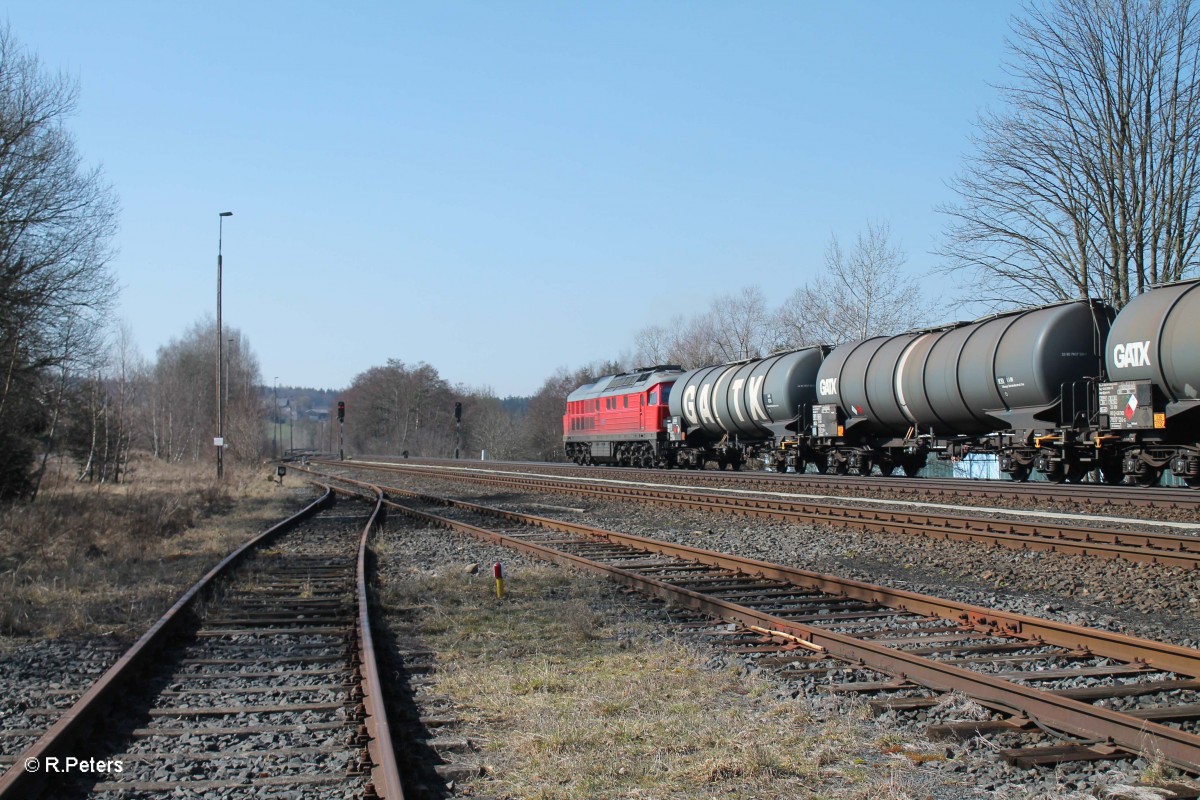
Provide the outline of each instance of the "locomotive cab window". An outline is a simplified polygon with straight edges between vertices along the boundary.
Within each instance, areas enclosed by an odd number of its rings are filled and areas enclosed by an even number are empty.
[[[648,398],[648,405],[653,406],[657,405],[658,401],[658,395],[657,391],[650,391]]]

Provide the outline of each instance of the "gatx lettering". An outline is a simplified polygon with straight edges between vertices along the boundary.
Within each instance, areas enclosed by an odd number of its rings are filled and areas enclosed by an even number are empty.
[[[1151,366],[1149,351],[1150,341],[1137,342],[1119,343],[1113,346],[1113,364],[1118,368]]]
[[[819,394],[828,396],[837,394],[837,378],[827,378],[821,380],[819,383]]]

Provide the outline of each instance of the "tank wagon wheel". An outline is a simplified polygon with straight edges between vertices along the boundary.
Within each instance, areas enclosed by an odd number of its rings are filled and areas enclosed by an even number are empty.
[[[1066,469],[1062,463],[1058,463],[1051,465],[1049,469],[1043,472],[1045,479],[1049,482],[1057,484],[1063,483],[1067,477]]]
[[[1032,471],[1030,466],[1026,465],[1015,465],[1010,474],[1012,480],[1018,482],[1026,482],[1028,481]]]
[[[818,455],[814,458],[813,463],[817,473],[824,474],[828,472],[829,468],[829,462],[828,455]]]
[[[833,460],[829,465],[827,469],[830,474],[841,475],[848,475],[849,469],[847,462],[843,460]]]
[[[873,462],[869,457],[862,457],[859,462],[858,473],[861,476],[869,476],[872,474]]]
[[[1133,476],[1133,480],[1138,486],[1145,487],[1152,487],[1156,486],[1160,483],[1164,470],[1161,468],[1154,468],[1144,464],[1139,464],[1138,472]]]
[[[887,457],[880,457],[877,462],[881,477],[888,477],[893,474],[897,466],[897,464],[894,459]]]
[[[905,476],[911,478],[917,477],[923,469],[924,464],[919,462],[906,462],[902,465]]]
[[[1194,477],[1189,476],[1185,476],[1185,481],[1188,487],[1193,488],[1200,488],[1200,476]]]

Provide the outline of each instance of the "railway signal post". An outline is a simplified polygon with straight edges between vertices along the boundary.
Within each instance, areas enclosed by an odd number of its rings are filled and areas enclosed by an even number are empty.
[[[461,428],[462,406],[462,402],[455,402],[454,410],[455,426],[455,444],[454,457],[456,460],[460,458],[461,438]]]
[[[344,429],[345,407],[344,401],[338,401],[337,406],[338,434],[339,445],[338,450],[338,455],[339,461],[344,460]]]

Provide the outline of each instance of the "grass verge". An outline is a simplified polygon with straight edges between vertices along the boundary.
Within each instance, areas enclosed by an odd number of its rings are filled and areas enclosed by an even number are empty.
[[[598,798],[828,797],[849,798],[924,797],[907,791],[921,782],[909,742],[873,724],[861,707],[846,705],[840,715],[814,711],[803,698],[793,698],[773,680],[746,674],[738,666],[713,667],[711,652],[682,643],[660,622],[637,610],[612,586],[592,577],[537,566],[511,571],[505,600],[494,598],[491,577],[458,573],[434,575],[412,570],[386,581],[380,598],[396,632],[438,653],[431,691],[448,696],[461,723],[456,730],[476,743],[485,762],[485,776],[455,788],[460,794],[543,800]]]
[[[35,501],[0,508],[0,637],[51,637],[85,635],[115,635],[124,639],[138,634],[189,586],[237,544],[289,514],[302,503],[300,498],[269,483],[267,469],[228,469],[225,482],[217,484],[207,469],[162,464],[147,458],[138,463],[129,483],[94,485],[55,480]]]

